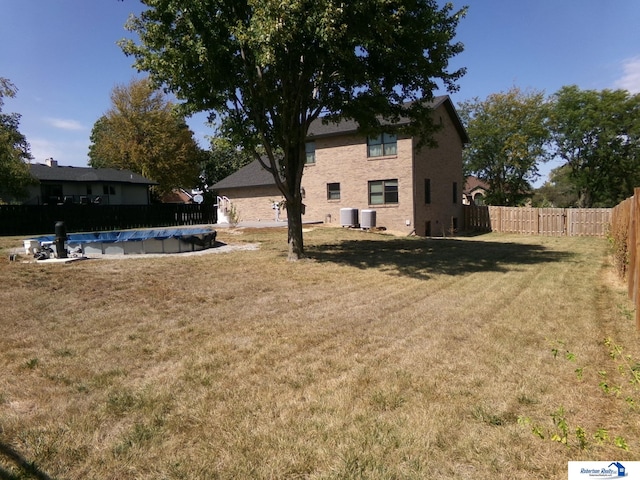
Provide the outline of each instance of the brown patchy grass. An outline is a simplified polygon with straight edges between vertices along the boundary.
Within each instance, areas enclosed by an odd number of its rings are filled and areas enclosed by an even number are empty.
[[[260,242],[261,249],[220,254],[128,260],[91,260],[59,266],[7,261],[6,248],[20,245],[19,239],[0,239],[0,277],[0,478],[203,478],[298,478],[321,479],[380,478],[566,478],[567,460],[633,460],[640,450],[639,393],[623,363],[627,355],[640,362],[639,342],[624,289],[612,275],[604,239],[520,237],[491,234],[473,238],[438,240],[404,238],[319,227],[305,235],[309,260],[287,263],[285,229],[221,231],[218,238],[228,243]],[[562,420],[566,421],[566,445],[551,438],[564,437]],[[581,446],[578,428],[585,432]],[[609,354],[616,347],[623,356]]]

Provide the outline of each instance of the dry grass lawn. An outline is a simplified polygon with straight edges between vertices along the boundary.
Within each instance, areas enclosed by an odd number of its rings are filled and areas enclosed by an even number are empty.
[[[640,344],[624,289],[610,268],[605,239],[524,237],[492,234],[463,239],[404,238],[321,227],[304,234],[309,260],[287,263],[285,229],[220,231],[219,240],[231,244],[259,242],[259,250],[197,256],[90,260],[61,265],[9,262],[7,247],[20,246],[20,239],[0,239],[0,414],[0,478],[73,479],[293,479],[566,478],[568,460],[637,460],[640,456],[640,393],[633,377],[640,371]]]

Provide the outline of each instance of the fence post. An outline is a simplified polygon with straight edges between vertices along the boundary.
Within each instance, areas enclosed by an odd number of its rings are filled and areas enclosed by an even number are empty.
[[[632,298],[636,308],[635,317],[637,330],[640,330],[640,309],[638,303],[640,300],[640,255],[637,254],[640,247],[640,222],[637,220],[640,213],[640,188],[635,188],[632,207],[631,209],[632,215],[630,222],[629,230],[632,237],[630,244],[633,250],[630,262],[633,272],[629,272],[631,278],[629,280],[630,294],[632,289]]]

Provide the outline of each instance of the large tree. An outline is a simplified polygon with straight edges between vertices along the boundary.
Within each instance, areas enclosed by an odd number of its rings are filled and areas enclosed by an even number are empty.
[[[24,135],[20,134],[19,127],[20,115],[16,113],[3,113],[4,98],[13,98],[17,91],[15,85],[5,78],[0,77],[0,203],[23,197],[26,192],[26,187],[35,181],[29,171],[28,162],[32,157],[30,153],[30,147]]]
[[[640,184],[640,94],[632,95],[624,90],[581,90],[576,86],[565,86],[554,95],[550,126],[556,148],[555,152],[570,168],[571,178],[579,194],[578,206],[585,207],[602,206],[611,207],[633,194],[634,187]]]
[[[565,164],[551,170],[547,181],[539,188],[534,193],[531,204],[535,207],[548,207],[569,208],[578,206],[578,196],[576,187],[571,177],[571,169],[569,165]]]
[[[407,129],[429,141],[435,128],[425,102],[433,97],[433,91],[442,84],[451,91],[456,90],[456,82],[464,72],[462,68],[449,72],[448,61],[462,50],[462,45],[453,42],[456,28],[465,10],[454,12],[451,3],[440,9],[434,0],[190,0],[141,0],[150,8],[128,21],[128,28],[140,36],[140,44],[130,40],[122,42],[123,51],[135,57],[137,69],[148,72],[158,85],[164,85],[182,101],[187,110],[215,112],[222,132],[256,155],[271,174],[287,202],[289,260],[303,257],[301,180],[305,161],[305,142],[310,123],[323,114],[329,122],[351,117],[358,122],[363,133],[380,133],[403,116],[413,120]]]
[[[91,143],[89,153],[91,167],[107,167],[131,170],[159,183],[157,188],[159,195],[178,187],[194,187],[197,182],[202,153],[184,119],[160,91],[155,90],[148,79],[137,79],[126,85],[119,85],[114,88],[111,95],[112,107],[94,125],[91,136]]]
[[[546,124],[548,112],[547,104],[543,93],[538,91],[523,91],[515,87],[508,91],[489,95],[485,100],[475,99],[460,104],[460,113],[470,138],[470,144],[464,154],[465,170],[467,174],[474,174],[489,184],[486,202],[494,205],[519,206],[531,195],[531,182],[538,177],[538,163],[548,159],[548,148],[549,134]]]

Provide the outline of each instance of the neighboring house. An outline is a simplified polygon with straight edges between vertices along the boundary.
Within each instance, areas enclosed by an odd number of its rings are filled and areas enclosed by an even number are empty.
[[[39,181],[29,188],[29,193],[25,204],[39,204],[64,203],[87,204],[92,203],[110,205],[145,205],[150,203],[150,194],[149,187],[158,184],[142,176],[127,170],[120,170],[109,168],[97,168],[61,166],[54,159],[47,159],[44,164],[30,164],[31,175]]]
[[[190,204],[194,202],[194,195],[186,190],[181,188],[177,188],[163,195],[159,200],[163,203],[186,204]]]
[[[357,133],[357,124],[351,120],[323,125],[320,120],[313,123],[308,134],[306,165],[302,180],[303,202],[306,206],[303,221],[320,221],[340,226],[343,222],[341,217],[343,209],[371,210],[375,211],[376,226],[400,233],[433,236],[447,235],[453,229],[457,229],[462,217],[462,192],[464,180],[462,170],[462,149],[469,139],[449,96],[435,97],[432,103],[434,122],[443,126],[435,135],[438,147],[417,149],[418,138],[384,134],[372,139]],[[211,187],[222,198],[228,198],[234,207],[240,221],[271,220],[275,219],[274,204],[283,199],[270,174],[255,161]]]
[[[485,199],[489,186],[487,183],[475,176],[468,176],[466,179],[463,195],[463,203],[466,205],[476,205],[481,206],[485,204]]]

